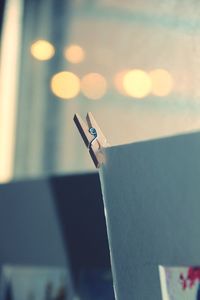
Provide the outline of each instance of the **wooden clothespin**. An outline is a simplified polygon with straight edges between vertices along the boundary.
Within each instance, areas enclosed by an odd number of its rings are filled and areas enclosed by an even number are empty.
[[[89,112],[88,114],[87,112],[86,120],[87,124],[83,121],[81,117],[77,114],[74,115],[74,121],[84,141],[86,146],[89,150],[89,152],[91,156],[96,167],[98,168],[105,162],[104,155],[102,152],[102,149],[108,146],[110,146],[109,145],[106,140],[106,139],[97,123],[94,118],[91,112]]]

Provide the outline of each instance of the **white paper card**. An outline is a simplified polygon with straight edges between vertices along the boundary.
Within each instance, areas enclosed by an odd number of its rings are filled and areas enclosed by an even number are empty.
[[[165,300],[199,300],[200,298],[200,267],[166,267],[160,266],[159,268],[161,284],[162,295],[162,299]]]
[[[158,300],[162,298],[159,273],[158,269],[159,265],[166,266],[200,266],[200,132],[189,134],[113,147],[106,148],[104,153],[106,161],[105,165],[101,168],[100,173],[104,202],[110,250],[116,300]]]

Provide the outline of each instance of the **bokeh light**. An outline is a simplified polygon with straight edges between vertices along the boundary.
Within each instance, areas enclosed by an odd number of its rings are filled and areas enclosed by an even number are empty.
[[[130,70],[126,69],[128,70],[119,71],[121,72],[116,73],[113,79],[113,82],[115,87],[118,92],[124,96],[127,96],[127,94],[123,84],[124,77],[127,73]]]
[[[152,82],[152,94],[156,95],[157,96],[167,96],[172,91],[173,85],[173,81],[172,77],[168,71],[164,69],[156,69],[152,71],[149,74],[150,77]]]
[[[62,99],[71,99],[75,97],[79,94],[80,88],[80,81],[78,77],[74,74],[70,72],[64,71],[62,72],[60,72],[54,75],[51,80],[51,89],[54,94],[58,97]]]
[[[81,88],[82,92],[87,98],[95,100],[102,98],[105,94],[106,93],[107,85],[105,78],[101,75],[97,73],[88,73],[82,78],[81,83]]]
[[[143,98],[147,96],[151,91],[151,89],[152,85],[151,80],[147,73],[141,70],[137,69],[133,70],[132,70],[126,73],[123,80],[123,85],[126,92],[129,96],[136,98]]]
[[[51,59],[54,55],[55,53],[55,49],[53,45],[49,42],[45,40],[37,40],[31,45],[30,50],[30,51],[34,58],[38,59],[39,60],[43,61]]]
[[[85,57],[85,53],[83,49],[83,48],[78,45],[71,45],[67,47],[66,48],[64,51],[64,56],[68,61],[72,63],[77,64],[83,61]]]

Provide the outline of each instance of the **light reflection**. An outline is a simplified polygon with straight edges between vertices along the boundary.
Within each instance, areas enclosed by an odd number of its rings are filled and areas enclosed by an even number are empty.
[[[83,94],[88,98],[93,100],[97,100],[101,98],[105,95],[107,87],[107,85],[106,81],[104,77],[98,73],[89,73],[84,76],[81,81],[81,89]]]
[[[147,96],[151,91],[152,83],[151,85],[151,80],[147,73],[141,70],[137,69],[133,70],[132,70],[126,73],[123,80],[123,85],[126,92],[129,96],[136,98],[143,98]]]
[[[55,53],[55,49],[53,45],[49,42],[45,40],[38,40],[32,44],[30,50],[30,51],[34,58],[38,59],[39,60],[43,61],[51,59],[54,55]]]
[[[64,51],[64,56],[68,61],[72,63],[77,64],[83,61],[85,57],[85,53],[83,49],[83,48],[78,45],[71,45],[67,47],[66,48]]]
[[[156,95],[157,96],[167,96],[172,91],[173,85],[173,81],[172,77],[168,71],[164,69],[156,69],[152,71],[149,74],[150,77],[152,82],[152,94]]]
[[[18,0],[8,0],[6,3],[6,7],[1,36],[1,50],[0,63],[1,67],[0,70],[0,183],[5,183],[10,181],[14,175],[14,168],[15,146],[17,110],[19,70],[20,68],[20,53],[22,41],[21,31],[22,33],[22,21],[23,17],[22,10],[22,1]]]
[[[115,88],[116,88],[118,92],[124,96],[127,96],[127,94],[123,84],[124,77],[127,73],[130,70],[124,70],[120,72],[119,72],[115,75],[113,80]]]
[[[54,94],[58,97],[62,99],[71,99],[75,97],[79,94],[80,88],[80,81],[78,77],[74,74],[72,72],[62,71],[64,72],[60,72],[54,75],[51,80],[51,89]]]

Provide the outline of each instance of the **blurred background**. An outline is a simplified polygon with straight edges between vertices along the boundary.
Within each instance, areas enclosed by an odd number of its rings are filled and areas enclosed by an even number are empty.
[[[94,172],[95,168],[73,122],[73,116],[77,112],[84,118],[88,110],[92,112],[110,144],[115,145],[200,129],[200,22],[199,15],[200,3],[196,0],[163,0],[47,0],[0,0],[0,6],[0,173],[0,197],[3,213],[5,208],[4,202],[19,194],[21,198],[32,198],[38,178],[51,178],[50,183],[52,193],[68,250],[72,242],[74,250],[77,241],[82,235],[81,227],[86,234],[95,224],[96,228],[89,239],[96,241],[95,252],[91,245],[85,250],[87,262],[78,274],[80,279],[88,265],[104,268],[110,271],[109,254],[98,175],[93,173],[91,178],[72,174]],[[9,182],[23,180],[15,194],[5,197],[4,188],[10,190]],[[79,220],[84,209],[83,220],[78,231],[73,228],[68,230],[74,219]],[[103,273],[87,273],[80,282],[90,282]],[[81,203],[86,199],[97,199],[93,207]],[[30,231],[35,227],[34,236],[41,230],[34,223],[28,227]],[[39,208],[36,204],[32,217],[36,221]],[[91,253],[99,253],[90,265],[88,257],[92,257]],[[37,260],[23,260],[19,262],[38,264]],[[94,185],[89,195],[83,193],[84,189],[90,190],[92,181]],[[34,180],[31,189],[27,188],[28,179]],[[78,262],[80,258],[78,251],[72,262]],[[43,199],[40,187],[36,198]],[[99,223],[95,223],[95,216],[100,212]],[[73,195],[78,186],[80,188],[79,195]],[[73,212],[72,216],[63,215],[64,210],[66,213]],[[20,221],[22,207],[18,205]],[[45,210],[40,220],[46,220]],[[7,216],[12,220],[10,216],[11,202]],[[81,240],[80,245],[86,244],[87,235],[85,241]],[[64,260],[59,260],[58,264],[62,264]],[[47,266],[48,261],[42,261]],[[6,218],[2,212],[2,219]],[[52,215],[47,221],[52,220]]]
[[[128,0],[58,0],[1,0],[1,52],[0,103],[0,182],[6,182],[14,178],[25,178],[51,174],[72,173],[95,169],[73,123],[73,116],[76,111],[84,117],[87,111],[92,111],[111,145],[113,145],[172,134],[200,128],[199,110],[200,106],[199,94],[200,40],[199,36],[200,24],[198,13],[200,4],[196,1],[184,1],[171,0],[165,1],[151,0],[134,1]]]

